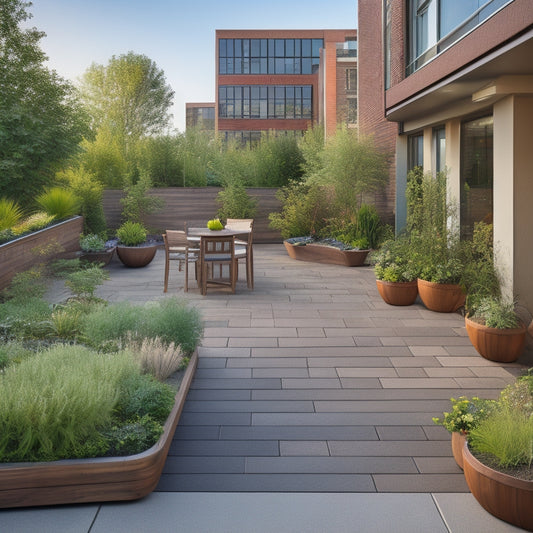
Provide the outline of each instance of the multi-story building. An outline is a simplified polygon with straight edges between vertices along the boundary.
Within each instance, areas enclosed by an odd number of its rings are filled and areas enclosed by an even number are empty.
[[[211,103],[186,103],[186,129],[193,128],[197,128],[204,131],[214,131],[215,127],[215,102]]]
[[[303,132],[312,124],[324,124],[327,133],[334,132],[338,122],[355,123],[357,109],[356,30],[216,30],[216,54],[217,60],[215,130],[227,138],[236,138],[245,142],[260,138],[262,132]]]
[[[359,74],[359,126],[362,132],[372,132],[383,144],[395,149],[396,205],[396,225],[399,230],[405,223],[406,212],[405,189],[408,170],[421,165],[426,172],[446,171],[450,198],[459,202],[461,233],[468,236],[477,220],[493,221],[496,260],[502,275],[506,295],[518,295],[525,306],[533,310],[533,278],[530,273],[533,253],[528,229],[532,227],[533,169],[533,6],[531,0],[385,0],[381,2],[359,2],[358,12]]]

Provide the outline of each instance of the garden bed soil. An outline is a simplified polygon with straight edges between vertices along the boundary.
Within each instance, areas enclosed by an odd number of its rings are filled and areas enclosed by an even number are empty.
[[[198,356],[195,351],[182,377],[178,375],[173,378],[182,380],[175,398],[174,406],[164,426],[164,431],[157,443],[149,449],[139,454],[122,457],[110,457],[66,460],[32,463],[10,463],[0,464],[0,508],[5,508],[95,502],[133,500],[144,497],[155,489],[164,466],[170,445],[186,399],[198,362]]]
[[[294,245],[284,240],[284,245],[290,257],[293,259],[324,264],[334,264],[347,266],[351,267],[364,265],[365,260],[370,250],[359,250],[355,249],[349,250],[342,250],[336,247],[315,243],[311,243],[303,245]]]

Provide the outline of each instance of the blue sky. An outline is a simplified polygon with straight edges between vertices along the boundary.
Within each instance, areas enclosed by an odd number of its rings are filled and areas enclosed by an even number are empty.
[[[175,92],[173,113],[175,126],[184,131],[185,102],[214,101],[215,65],[215,29],[348,29],[357,27],[357,0],[267,0],[263,2],[254,0],[33,0],[31,24],[47,34],[40,44],[50,59],[48,64],[62,76],[75,82],[93,62],[106,65],[111,56],[133,51],[148,56],[165,72],[167,81]]]

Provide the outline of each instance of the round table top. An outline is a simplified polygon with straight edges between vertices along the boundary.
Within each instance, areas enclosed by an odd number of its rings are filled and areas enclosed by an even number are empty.
[[[188,238],[192,237],[196,237],[198,238],[204,236],[214,237],[219,236],[228,236],[246,234],[252,231],[249,229],[238,229],[240,230],[233,229],[229,229],[225,228],[221,230],[211,230],[207,228],[196,228],[192,227],[194,228],[189,228],[187,232]]]

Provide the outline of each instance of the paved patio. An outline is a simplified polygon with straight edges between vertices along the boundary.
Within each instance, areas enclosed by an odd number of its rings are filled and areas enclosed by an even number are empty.
[[[157,491],[140,502],[1,512],[0,519],[18,526],[5,531],[26,531],[24,521],[54,524],[52,531],[406,531],[498,532],[519,531],[487,514],[469,494],[463,475],[452,458],[449,433],[431,421],[450,406],[449,397],[463,395],[493,398],[533,361],[529,352],[515,365],[496,364],[479,357],[469,342],[460,315],[429,312],[420,303],[404,309],[386,305],[377,293],[372,269],[312,264],[289,259],[282,245],[257,245],[255,249],[255,291],[248,291],[244,281],[239,282],[235,296],[222,289],[213,289],[203,298],[195,288],[183,294],[183,274],[172,269],[167,295],[185,296],[205,317],[205,335],[199,351],[200,363]],[[116,261],[110,265],[111,279],[98,293],[112,301],[125,300],[141,302],[162,298],[164,252],[159,251],[154,262],[142,270],[125,269]],[[70,515],[80,517],[75,529],[58,527],[64,522],[73,525]]]

